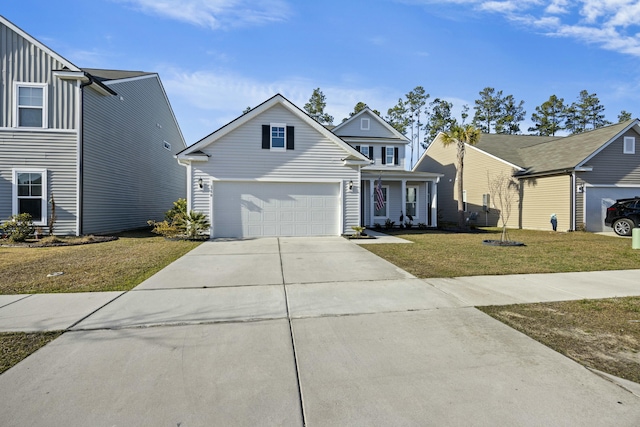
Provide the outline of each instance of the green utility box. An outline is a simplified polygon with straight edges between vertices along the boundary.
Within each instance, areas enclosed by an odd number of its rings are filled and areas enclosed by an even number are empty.
[[[633,228],[632,231],[632,249],[640,249],[640,228]]]

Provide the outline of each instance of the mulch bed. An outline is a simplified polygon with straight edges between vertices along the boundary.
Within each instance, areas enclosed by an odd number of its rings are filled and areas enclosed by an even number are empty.
[[[107,242],[119,239],[115,236],[87,236],[83,237],[61,237],[57,238],[53,241],[48,241],[46,238],[37,240],[38,239],[28,239],[24,242],[9,242],[8,239],[4,239],[0,240],[0,247],[36,248],[41,247],[48,247],[71,246]]]

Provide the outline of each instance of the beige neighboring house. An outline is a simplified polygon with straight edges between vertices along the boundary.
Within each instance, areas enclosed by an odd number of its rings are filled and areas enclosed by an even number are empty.
[[[575,135],[564,137],[550,137],[515,135],[483,134],[476,146],[466,146],[463,182],[465,209],[467,213],[477,212],[477,225],[498,226],[499,218],[498,208],[491,199],[488,206],[484,206],[488,192],[488,180],[502,173],[507,173],[517,179],[518,189],[512,206],[508,227],[515,228],[551,230],[550,217],[556,213],[559,231],[585,229],[592,232],[611,231],[603,222],[606,215],[606,209],[618,199],[640,195],[640,151],[636,145],[640,134],[640,121],[635,119]],[[443,174],[438,190],[438,203],[440,220],[455,222],[457,217],[457,200],[455,186],[456,146],[443,147],[442,135],[438,135],[415,166],[413,171],[429,171]]]

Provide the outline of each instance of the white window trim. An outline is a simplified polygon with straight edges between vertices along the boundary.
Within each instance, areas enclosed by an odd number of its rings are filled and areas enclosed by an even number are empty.
[[[270,150],[275,151],[286,151],[287,143],[287,128],[286,123],[270,123],[270,130],[269,128],[270,136]],[[274,147],[273,144],[273,128],[275,127],[282,127],[284,130],[284,140],[283,147]]]
[[[363,130],[370,130],[370,119],[368,118],[361,118],[361,123],[360,129]]]
[[[44,129],[48,128],[48,95],[47,84],[41,83],[14,82],[13,105],[14,103],[14,117],[13,124],[15,128],[32,129]],[[35,127],[37,128],[23,126],[19,126],[19,95],[18,97],[20,87],[28,87],[43,88],[42,127]]]
[[[360,153],[368,157],[369,157],[371,153],[369,153],[369,146],[367,145],[361,145],[360,148]],[[366,154],[364,151],[362,150],[366,150]]]
[[[42,201],[41,212],[42,221],[34,221],[33,224],[39,226],[46,226],[48,221],[48,192],[47,173],[47,169],[37,169],[28,168],[24,169],[12,169],[12,215],[18,215],[18,180],[17,178],[19,173],[40,173],[42,177],[42,193],[41,197]]]
[[[388,185],[382,185],[381,187],[383,190],[386,189],[385,196],[386,194],[384,207],[385,211],[385,215],[383,216],[376,216],[375,214],[376,210],[375,206],[376,202],[375,199],[376,195],[374,194],[373,206],[373,210],[374,218],[379,218],[388,219],[389,217],[389,202],[388,202],[390,198],[390,190]],[[374,191],[375,192],[375,190],[376,191],[374,187]]]
[[[385,164],[389,166],[396,166],[395,163],[395,148],[393,147],[385,147],[385,159],[386,163]]]
[[[626,136],[624,137],[623,146],[623,154],[635,154],[635,137],[630,137]]]
[[[406,215],[406,211],[407,213],[406,206],[409,200],[406,200],[406,190],[414,187],[416,196],[415,201],[415,208],[416,214],[412,216],[414,221],[419,218],[419,186],[415,185],[407,185],[405,188],[405,202],[404,211]]]

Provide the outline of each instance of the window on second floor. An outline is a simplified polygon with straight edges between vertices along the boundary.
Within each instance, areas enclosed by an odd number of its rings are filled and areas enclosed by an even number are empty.
[[[623,153],[626,154],[635,154],[635,137],[624,137],[624,142]]]
[[[283,123],[272,123],[268,125],[262,125],[262,148],[277,151],[294,150],[294,126],[288,126]]]
[[[17,83],[15,87],[16,95],[16,127],[44,128],[47,127],[47,108],[46,110],[47,100],[46,85],[40,84],[33,84]]]
[[[383,165],[399,165],[399,147],[381,147],[381,159]]]

